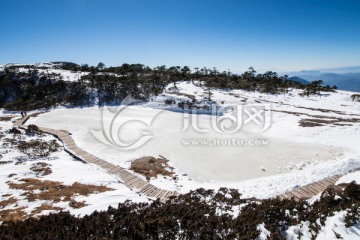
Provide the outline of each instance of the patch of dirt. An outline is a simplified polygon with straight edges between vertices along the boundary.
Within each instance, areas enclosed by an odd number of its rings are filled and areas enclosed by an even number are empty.
[[[40,162],[32,164],[30,170],[34,172],[35,172],[37,177],[44,176],[48,175],[52,173],[51,167],[50,167],[51,165],[44,162]]]
[[[30,178],[27,178],[19,180],[23,183],[19,183],[9,182],[7,183],[11,189],[23,190],[25,192],[21,195],[25,196],[28,201],[32,202],[38,200],[45,200],[54,202],[67,201],[72,201],[74,196],[80,195],[84,196],[88,196],[89,194],[98,193],[114,190],[105,186],[98,186],[78,183],[76,182],[71,185],[63,185],[62,183],[53,181],[45,180],[44,181],[36,179]]]
[[[148,180],[152,177],[153,177],[157,178],[157,174],[158,175],[172,176],[175,173],[171,172],[174,169],[168,165],[169,160],[166,159],[162,157],[161,158],[157,158],[150,156],[146,156],[135,160],[131,162],[131,167],[130,169],[145,176],[146,176],[147,180]]]

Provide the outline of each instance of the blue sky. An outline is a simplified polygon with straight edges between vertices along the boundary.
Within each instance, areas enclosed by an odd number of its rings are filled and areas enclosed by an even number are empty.
[[[25,63],[62,60],[94,65],[101,61],[108,66],[119,65],[123,63],[142,63],[152,67],[160,65],[187,65],[191,67],[216,67],[221,70],[241,71],[251,66],[259,70],[271,70],[278,71],[355,66],[360,66],[360,0],[248,0],[191,0],[147,0],[61,0],[53,1],[31,0],[0,0],[0,20],[1,24],[0,45],[0,63],[20,62]]]

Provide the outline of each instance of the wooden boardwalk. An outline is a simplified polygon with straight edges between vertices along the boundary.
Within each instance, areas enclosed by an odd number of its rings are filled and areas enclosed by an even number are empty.
[[[43,132],[48,133],[56,137],[63,142],[65,151],[67,152],[76,158],[81,160],[87,163],[91,163],[99,166],[106,170],[108,173],[118,175],[123,181],[126,186],[130,188],[135,188],[139,190],[139,193],[152,198],[159,198],[162,202],[171,197],[179,194],[176,192],[161,189],[151,184],[146,181],[123,168],[110,163],[95,156],[78,147],[77,146],[71,136],[67,131],[38,127]],[[335,175],[335,176],[312,183],[291,191],[286,192],[278,196],[282,199],[289,199],[293,198],[296,200],[310,198],[322,192],[327,188],[335,184],[337,180],[342,176],[340,175]],[[25,123],[29,118],[35,114],[28,115],[16,121],[13,125],[19,127],[26,128]]]
[[[146,181],[123,168],[110,163],[95,156],[78,147],[71,136],[67,131],[61,130],[57,130],[48,128],[38,127],[42,132],[50,134],[56,137],[63,142],[65,151],[67,152],[76,158],[88,163],[94,164],[101,167],[109,173],[114,174],[118,176],[122,179],[124,184],[128,187],[132,189],[134,188],[138,190],[138,193],[150,197],[159,199],[163,201],[167,200],[170,196],[175,196],[179,194],[172,191],[161,189],[151,184]],[[14,126],[26,128],[25,123],[32,115],[28,115],[14,122]]]
[[[318,194],[323,192],[324,190],[333,185],[334,185],[341,176],[342,175],[336,175],[329,178],[324,179],[320,181],[314,182],[312,183],[291,191],[286,192],[278,196],[279,198],[284,199],[289,199],[294,198],[295,200],[306,199],[310,198]]]

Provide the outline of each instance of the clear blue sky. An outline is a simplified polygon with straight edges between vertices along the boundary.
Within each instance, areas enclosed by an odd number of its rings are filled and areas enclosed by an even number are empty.
[[[354,0],[190,0],[80,0],[59,0],[55,1],[29,0],[0,0],[0,63],[20,62],[25,63],[62,60],[94,65],[101,61],[108,66],[119,65],[123,63],[141,63],[153,67],[159,65],[187,65],[191,67],[217,67],[221,70],[231,69],[234,73],[252,66],[260,71],[264,69],[278,71],[323,68],[360,65],[360,0]]]

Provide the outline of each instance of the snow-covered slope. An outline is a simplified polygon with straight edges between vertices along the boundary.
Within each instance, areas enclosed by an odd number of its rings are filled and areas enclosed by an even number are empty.
[[[142,197],[121,183],[121,179],[109,174],[95,166],[77,161],[65,152],[62,148],[48,157],[43,157],[31,158],[17,150],[14,146],[10,144],[12,139],[16,140],[20,137],[7,132],[13,127],[11,121],[0,121],[0,193],[0,200],[1,204],[0,213],[10,211],[6,214],[15,214],[21,212],[29,216],[34,216],[59,211],[54,209],[57,208],[77,215],[89,214],[96,210],[105,210],[110,206],[116,207],[119,203],[128,200],[144,202],[148,200],[144,197]],[[64,199],[60,201],[53,201],[55,197],[45,191],[47,189],[39,189],[29,186],[25,189],[13,187],[12,184],[23,184],[25,179],[37,179],[44,182],[48,181],[59,182],[65,186],[70,186],[75,183],[98,186],[104,186],[110,189],[104,192],[87,195],[77,194],[72,197],[72,201],[85,204],[81,207],[71,205],[71,201]],[[46,135],[39,137],[30,137],[22,134],[21,141],[28,141],[36,139],[41,139],[45,141],[57,140],[50,135]],[[40,163],[44,164],[49,168],[50,173],[42,175],[42,172],[36,171],[33,167]],[[38,199],[29,197],[29,194],[44,194]],[[52,206],[53,209],[44,208],[44,206]]]
[[[49,76],[47,75],[59,76],[55,79],[60,79],[66,81],[76,81],[80,80],[82,76],[89,74],[88,72],[75,71],[65,70],[60,68],[60,64],[43,62],[41,63],[31,64],[27,65],[21,64],[12,64],[0,65],[0,71],[2,71],[5,67],[16,66],[19,72],[38,71],[39,75],[42,76]]]

